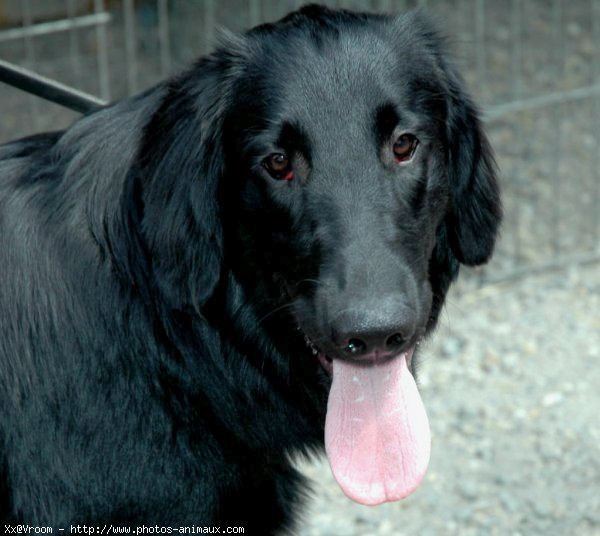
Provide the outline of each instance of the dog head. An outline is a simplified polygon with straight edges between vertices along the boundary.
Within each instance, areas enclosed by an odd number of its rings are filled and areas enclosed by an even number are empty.
[[[419,12],[396,18],[351,14],[310,6],[276,24],[259,27],[246,35],[246,60],[231,91],[233,101],[224,123],[225,158],[227,173],[222,189],[230,234],[233,261],[265,310],[292,303],[293,317],[312,346],[330,359],[368,360],[398,354],[411,348],[434,326],[448,286],[457,274],[459,263],[474,265],[486,262],[492,251],[500,218],[499,195],[492,154],[475,108],[463,86],[463,82],[443,53],[443,41]]]

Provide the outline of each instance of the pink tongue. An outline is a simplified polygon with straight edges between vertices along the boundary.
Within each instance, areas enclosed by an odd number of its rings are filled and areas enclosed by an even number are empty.
[[[418,487],[426,471],[430,455],[430,432],[427,416],[414,379],[406,364],[412,350],[386,362],[367,365],[360,365],[333,359],[333,381],[329,395],[325,429],[325,442],[327,454],[334,476],[346,495],[357,502],[367,505],[373,505],[405,498]]]

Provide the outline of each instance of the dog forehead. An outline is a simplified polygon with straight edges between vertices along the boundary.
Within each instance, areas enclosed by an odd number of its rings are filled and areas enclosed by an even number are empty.
[[[302,36],[271,48],[268,55],[267,68],[263,70],[264,84],[268,87],[277,87],[277,105],[273,108],[284,116],[296,119],[298,123],[312,125],[317,131],[324,132],[354,123],[365,125],[374,120],[375,109],[390,102],[397,104],[399,108],[408,108],[415,93],[414,89],[420,79],[434,80],[437,76],[429,66],[431,62],[428,52],[416,42],[410,51],[399,50],[397,40],[376,28],[348,29],[328,39],[314,41],[308,36]]]
[[[292,56],[287,64],[284,88],[292,97],[299,93],[306,101],[316,106],[357,100],[357,104],[377,91],[381,89],[394,70],[395,58],[389,44],[374,35],[369,38],[363,34],[349,33],[322,43],[319,47],[307,45],[291,52]]]

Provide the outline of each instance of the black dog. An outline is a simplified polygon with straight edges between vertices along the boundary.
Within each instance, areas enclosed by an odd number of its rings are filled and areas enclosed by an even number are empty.
[[[478,265],[490,258],[500,218],[500,203],[492,156],[473,105],[443,50],[443,42],[419,12],[396,18],[307,7],[274,24],[263,25],[240,37],[227,37],[219,49],[186,72],[139,95],[82,118],[68,130],[23,139],[0,149],[0,519],[67,529],[72,525],[151,524],[167,526],[240,524],[253,534],[266,534],[290,526],[303,483],[289,461],[290,454],[322,448],[324,436],[333,472],[349,497],[370,504],[401,498],[417,486],[427,464],[430,444],[426,419],[411,373],[415,346],[434,327],[446,292],[461,264]]]

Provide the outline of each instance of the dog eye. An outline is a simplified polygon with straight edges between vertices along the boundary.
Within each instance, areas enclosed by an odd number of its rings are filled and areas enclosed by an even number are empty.
[[[407,162],[411,160],[418,145],[419,141],[413,134],[405,133],[400,136],[395,142],[393,146],[393,150],[395,159],[397,163]]]
[[[291,181],[294,177],[294,173],[292,169],[290,160],[285,153],[272,153],[263,161],[263,165],[267,171],[274,179],[279,180]]]

